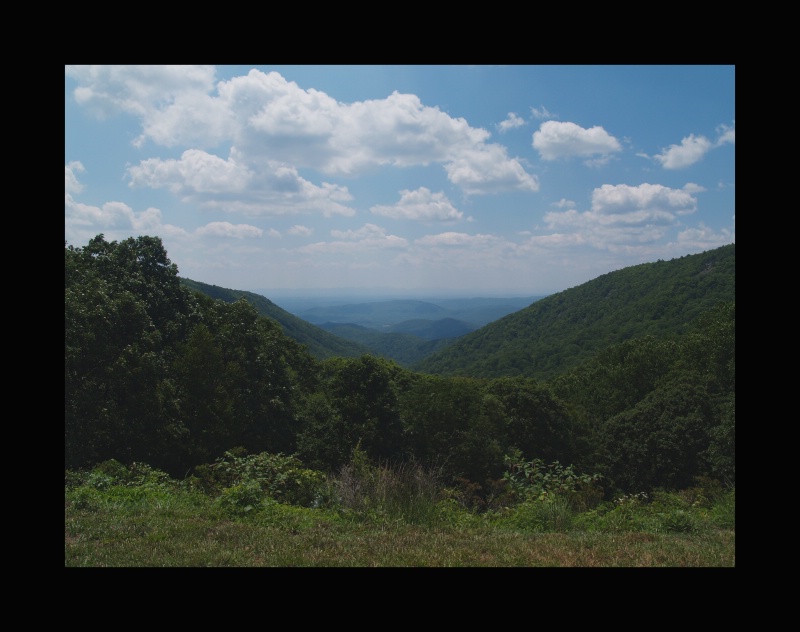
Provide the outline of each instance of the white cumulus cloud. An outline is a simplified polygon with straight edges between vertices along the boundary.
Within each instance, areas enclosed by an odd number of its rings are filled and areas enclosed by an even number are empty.
[[[219,237],[243,239],[246,238],[260,238],[263,234],[263,230],[254,226],[245,224],[234,224],[227,222],[212,222],[199,228],[195,231],[198,235],[203,236]]]
[[[401,197],[397,204],[391,206],[381,205],[374,206],[370,209],[372,213],[397,219],[407,219],[419,221],[456,221],[463,218],[463,213],[455,208],[442,192],[434,193],[424,186],[414,191],[406,190],[400,191]]]
[[[728,144],[735,144],[735,127],[722,125],[718,127],[719,137],[713,142],[705,136],[692,134],[682,139],[681,144],[673,144],[666,148],[659,154],[653,157],[665,169],[669,170],[686,168],[698,162],[712,149]]]
[[[353,199],[345,186],[326,183],[318,186],[301,177],[295,167],[279,163],[269,163],[258,173],[243,164],[241,155],[233,150],[227,160],[201,150],[191,149],[183,152],[180,159],[147,159],[129,168],[130,187],[147,186],[154,188],[166,188],[186,202],[196,204],[202,208],[241,213],[250,216],[260,216],[318,212],[326,216],[338,215],[352,216],[356,211],[341,203]]]
[[[215,83],[215,69],[210,66],[67,66],[65,73],[79,83],[73,94],[76,102],[103,116],[121,112],[139,118],[142,133],[134,143],[143,148],[148,140],[158,145],[208,151],[216,147],[227,147],[241,168],[247,170],[250,187],[253,179],[265,180],[261,188],[269,188],[276,163],[299,169],[309,168],[330,176],[356,177],[382,166],[404,167],[443,164],[452,181],[470,194],[490,193],[505,190],[538,190],[538,185],[517,160],[506,155],[503,147],[489,143],[489,131],[469,125],[465,119],[452,117],[438,108],[424,105],[417,95],[394,92],[385,98],[342,104],[319,90],[304,89],[275,72],[266,73],[253,69],[246,75]],[[248,183],[231,181],[229,185],[247,187]],[[191,185],[173,181],[173,185],[184,189]],[[155,185],[156,180],[137,179]]]
[[[449,180],[460,187],[468,194],[481,194],[517,190],[534,192],[539,190],[539,183],[537,177],[529,174],[524,169],[518,159],[508,159],[507,150],[499,145],[486,145],[478,149],[462,151],[458,158],[445,165]]]
[[[556,160],[560,158],[601,156],[608,156],[623,149],[618,140],[609,134],[601,127],[597,126],[587,129],[571,122],[545,121],[533,135],[532,146],[538,151],[544,160]]]
[[[621,215],[640,211],[653,212],[679,213],[683,214],[695,212],[697,203],[691,192],[684,189],[673,189],[661,185],[644,183],[638,186],[620,185],[603,185],[592,192],[592,212],[601,215]]]

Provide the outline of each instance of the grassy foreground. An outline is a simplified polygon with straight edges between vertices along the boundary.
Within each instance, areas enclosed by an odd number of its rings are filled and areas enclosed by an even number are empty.
[[[434,530],[405,525],[388,528],[361,527],[303,517],[292,525],[213,520],[208,516],[182,516],[169,511],[153,510],[124,516],[76,514],[66,519],[65,567],[735,567],[735,535],[733,531],[722,531],[701,535],[680,535],[641,533],[588,533],[584,532],[528,534],[476,529]]]
[[[273,484],[271,496],[249,479],[211,493],[197,487],[197,481],[175,481],[141,466],[135,476],[120,466],[109,475],[109,467],[80,475],[68,473],[65,489],[65,567],[735,567],[735,489],[710,500],[698,492],[662,494],[645,500],[644,495],[622,497],[579,512],[560,496],[534,498],[510,507],[478,513],[466,509],[454,500],[432,493],[415,471],[413,478],[377,468],[356,480],[352,471],[326,483],[329,497],[337,488],[336,502],[316,503],[317,507],[290,505]]]

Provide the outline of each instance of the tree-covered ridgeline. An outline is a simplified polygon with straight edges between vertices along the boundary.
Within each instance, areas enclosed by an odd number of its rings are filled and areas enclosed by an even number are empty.
[[[189,289],[229,303],[234,303],[244,298],[251,304],[261,316],[265,316],[279,323],[284,333],[300,344],[305,346],[311,355],[320,360],[335,357],[357,357],[371,352],[369,347],[335,335],[304,320],[284,310],[265,297],[248,291],[234,290],[204,283],[181,277],[180,282]]]
[[[712,250],[671,260],[640,264],[605,274],[576,287],[542,298],[524,309],[508,315],[457,339],[453,343],[410,366],[413,370],[446,376],[465,375],[475,377],[523,376],[549,380],[582,363],[609,346],[645,336],[661,337],[684,334],[693,321],[720,302],[735,302],[735,243]]]
[[[682,331],[639,337],[601,349],[595,356],[546,382],[530,377],[445,377],[408,370],[392,361],[370,355],[317,359],[244,298],[228,303],[184,286],[158,237],[141,237],[109,242],[100,234],[82,248],[65,244],[65,468],[78,470],[112,459],[128,464],[140,461],[180,477],[234,449],[250,453],[291,454],[307,467],[326,472],[339,471],[358,452],[375,463],[415,463],[437,468],[449,483],[471,489],[477,499],[502,483],[508,454],[524,461],[558,462],[601,475],[605,491],[639,493],[659,487],[681,489],[702,476],[735,483],[735,303],[722,301],[700,312]]]

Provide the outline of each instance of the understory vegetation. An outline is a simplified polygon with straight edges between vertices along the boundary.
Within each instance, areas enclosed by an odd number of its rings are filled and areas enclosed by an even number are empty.
[[[621,496],[602,502],[594,476],[580,475],[558,463],[508,461],[506,476],[486,509],[471,509],[463,491],[442,486],[438,472],[418,465],[372,466],[358,449],[335,476],[307,469],[293,457],[265,454],[239,456],[231,452],[181,481],[141,463],[127,467],[116,461],[103,462],[90,470],[67,472],[65,483],[65,566],[648,566],[735,566],[735,490],[706,479],[681,492],[659,491]]]

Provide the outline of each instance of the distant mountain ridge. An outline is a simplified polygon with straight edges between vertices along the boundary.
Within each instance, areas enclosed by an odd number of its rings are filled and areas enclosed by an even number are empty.
[[[414,371],[445,376],[495,377],[522,376],[546,380],[577,365],[607,347],[632,338],[649,335],[658,337],[685,332],[688,324],[703,312],[722,302],[735,302],[735,243],[716,249],[667,261],[641,264],[605,274],[584,284],[544,298],[521,310],[501,318],[457,339],[453,343],[423,359],[411,367]]]
[[[702,253],[637,265],[611,272],[579,286],[549,296],[500,299],[393,300],[311,308],[302,312],[322,322],[314,323],[289,312],[264,297],[251,292],[222,288],[186,279],[180,280],[188,287],[231,303],[243,297],[253,304],[260,314],[278,321],[287,335],[305,346],[315,358],[352,357],[371,354],[390,359],[417,372],[445,376],[493,377],[520,376],[547,380],[587,360],[605,348],[633,338],[650,335],[658,337],[683,333],[694,319],[721,302],[735,303],[735,243]],[[457,316],[468,314],[474,319],[490,318],[483,326]],[[509,310],[495,320],[490,319],[497,311]],[[521,302],[525,306],[513,310],[513,301]],[[341,321],[329,318],[335,314]]]
[[[525,307],[543,297],[539,296],[530,297],[504,298],[434,299],[428,300],[402,299],[368,302],[318,306],[294,311],[295,315],[313,324],[334,323],[350,323],[383,331],[401,331],[393,327],[407,321],[427,320],[432,322],[444,319],[460,320],[473,330]]]
[[[436,320],[418,319],[406,320],[399,323],[388,328],[391,333],[407,333],[415,335],[428,340],[434,340],[446,338],[456,338],[471,332],[479,327],[455,318],[446,317]]]
[[[267,298],[253,292],[225,288],[181,277],[182,284],[193,290],[229,303],[244,298],[250,302],[260,314],[278,322],[287,336],[306,346],[314,357],[321,360],[333,357],[358,357],[369,353],[393,360],[404,366],[408,366],[450,343],[457,337],[475,330],[478,326],[448,317],[432,320],[419,318],[404,320],[409,315],[422,313],[432,315],[465,312],[473,312],[484,319],[487,313],[507,313],[516,302],[529,303],[527,298],[515,299],[444,299],[453,305],[451,309],[426,301],[398,300],[335,306],[336,314],[355,315],[372,314],[384,321],[401,321],[385,326],[382,331],[354,323],[312,323],[283,309]],[[325,313],[325,308],[319,308],[319,314]]]

